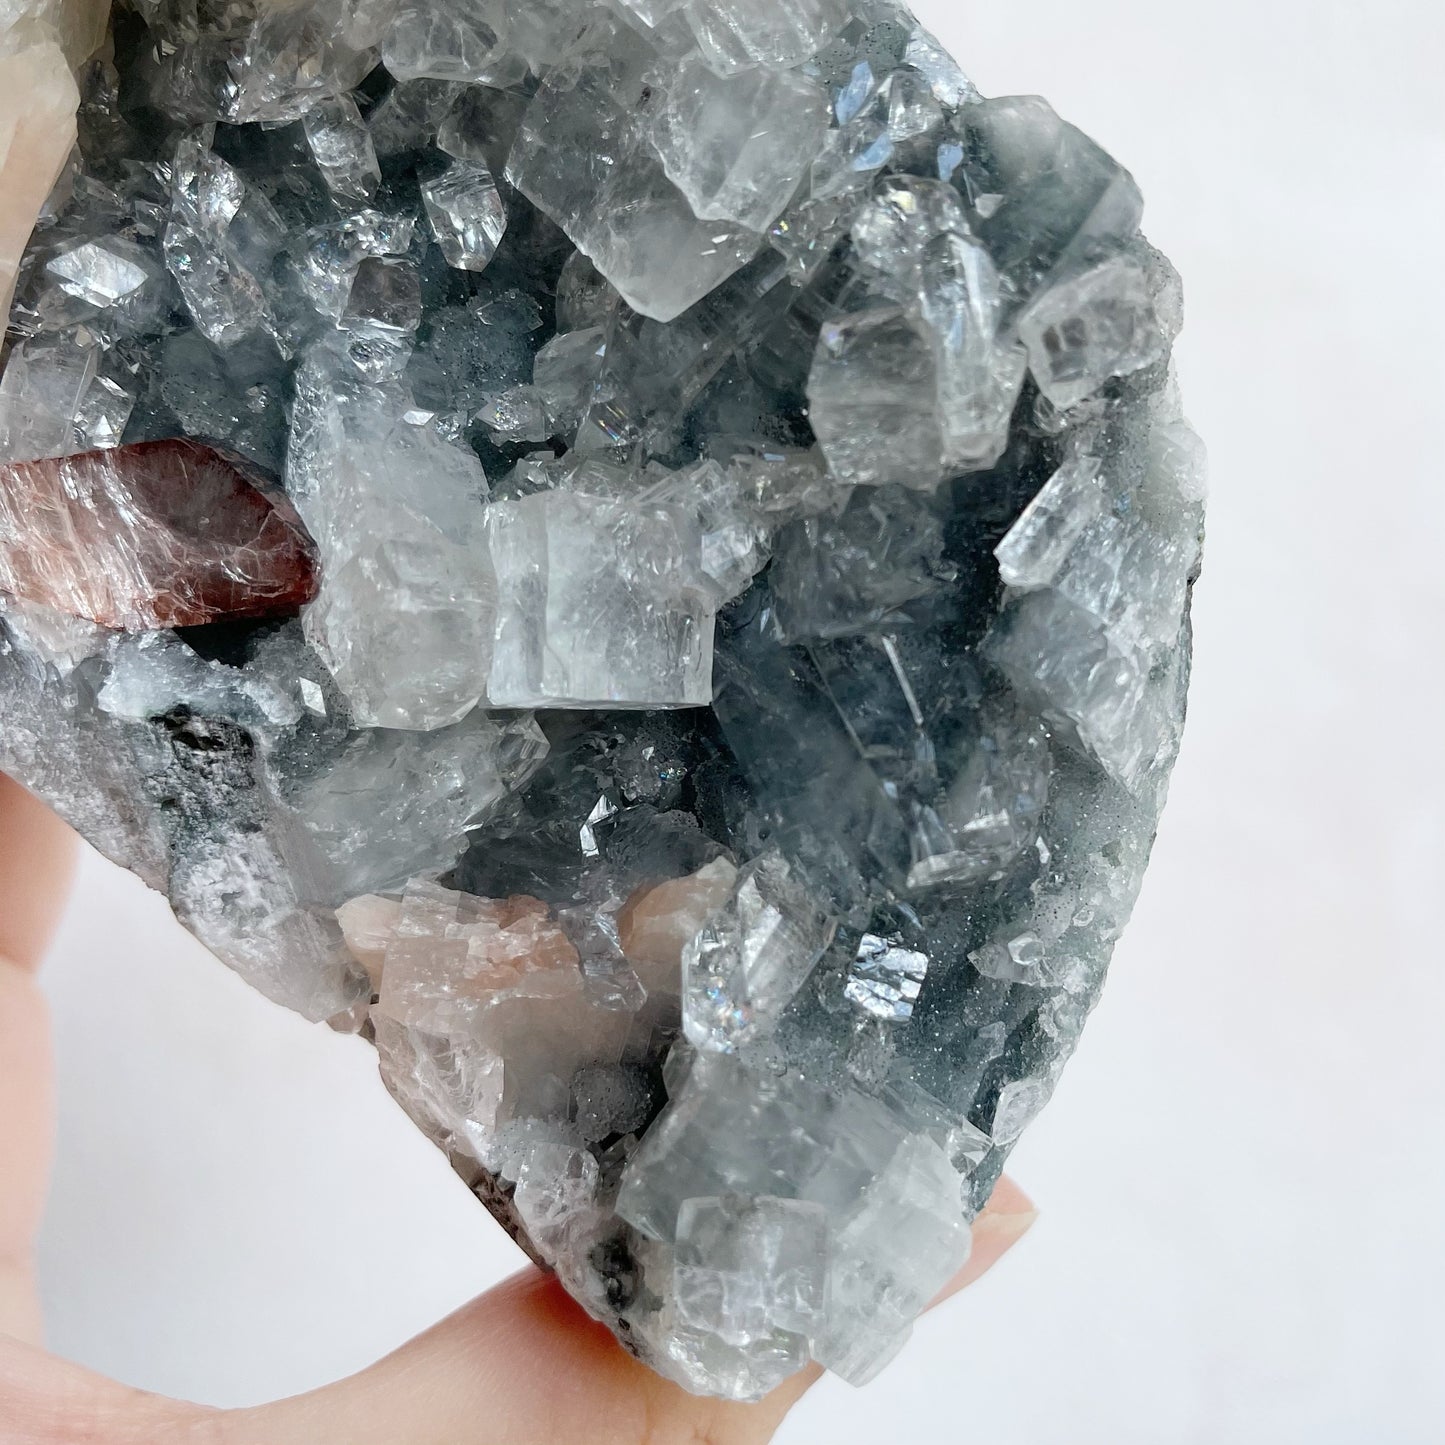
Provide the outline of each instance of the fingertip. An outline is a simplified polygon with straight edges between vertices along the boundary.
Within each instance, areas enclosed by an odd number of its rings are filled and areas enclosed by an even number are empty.
[[[73,831],[46,805],[14,781],[0,773],[0,952],[24,969],[36,969],[50,941],[72,878],[78,854],[78,841]]]
[[[1006,1175],[1000,1178],[984,1210],[984,1214],[1010,1216],[1037,1215],[1038,1211],[1033,1201],[1017,1183]]]
[[[39,1227],[53,1147],[53,1083],[47,1006],[31,974],[0,955],[0,1333],[33,1342],[40,1338],[40,1320],[32,1267],[32,1252]]]
[[[545,1445],[585,1438],[597,1445],[706,1440],[714,1445],[765,1445],[787,1413],[821,1372],[811,1367],[757,1403],[743,1404],[690,1394],[630,1356],[606,1328],[590,1318],[555,1279],[534,1269],[519,1273],[366,1372],[307,1396],[234,1414],[225,1421],[237,1445],[312,1445],[319,1439],[345,1439],[348,1445],[493,1445]]]
[[[963,1268],[944,1288],[932,1302],[929,1308],[934,1308],[976,1282],[991,1269],[1030,1231],[1040,1214],[1030,1197],[1013,1181],[1005,1177],[999,1181],[987,1205],[973,1224],[970,1256]]]

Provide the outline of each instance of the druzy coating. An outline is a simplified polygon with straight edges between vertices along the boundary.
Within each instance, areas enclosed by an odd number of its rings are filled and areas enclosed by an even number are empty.
[[[1178,276],[1141,234],[1142,196],[1128,172],[1035,96],[988,99],[895,0],[243,0],[211,8],[154,0],[117,10],[107,46],[85,8],[22,0],[0,15],[0,74],[37,76],[40,125],[0,123],[0,180],[39,201],[67,151],[78,81],[79,145],[19,265],[0,395],[0,763],[168,897],[185,925],[273,999],[374,1040],[389,1089],[502,1224],[638,1357],[690,1390],[754,1399],[812,1360],[859,1384],[881,1370],[970,1249],[970,1224],[1073,1051],[1140,887],[1182,732],[1203,517],[1203,448],[1184,420],[1169,355],[1183,320]]]

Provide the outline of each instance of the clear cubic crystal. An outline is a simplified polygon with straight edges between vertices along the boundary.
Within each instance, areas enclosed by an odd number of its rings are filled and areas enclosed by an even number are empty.
[[[805,1342],[822,1324],[826,1302],[828,1243],[827,1215],[821,1207],[789,1199],[728,1197],[688,1199],[679,1213],[673,1281],[680,1315],[690,1326],[718,1336],[728,1345],[745,1346],[774,1333],[801,1335]]]
[[[687,944],[682,953],[684,1026],[689,1041],[699,1049],[727,1052],[768,1033],[805,982],[831,940],[836,923],[816,906],[781,854],[765,854],[738,875],[732,895]]]
[[[493,707],[681,707],[705,705],[711,700],[712,607],[701,569],[701,540],[695,524],[676,508],[557,492],[494,504],[487,513],[487,529],[499,590],[496,648],[487,693]]]
[[[821,143],[829,122],[826,98],[817,84],[800,73],[759,68],[731,76],[719,76],[699,58],[687,60],[667,78],[667,97],[654,116],[650,137],[669,176],[701,219],[729,221],[761,233],[778,217],[798,189],[798,181]]]
[[[485,690],[495,622],[496,585],[486,560],[485,517],[486,478],[475,456],[441,437],[425,416],[411,417],[405,395],[372,394],[346,360],[318,351],[298,376],[297,414],[288,461],[288,482],[317,539],[324,561],[321,594],[306,616],[307,629],[362,725],[428,729],[457,721],[475,706]]]
[[[1019,333],[1028,351],[1030,367],[1041,390],[1057,407],[1070,407],[1098,392],[1111,377],[1133,373],[1161,359],[1169,345],[1155,310],[1148,274],[1133,258],[1118,257],[1106,261],[1079,276],[1062,281],[1042,294],[1019,319]]]
[[[661,321],[672,321],[746,264],[761,246],[761,235],[733,223],[701,220],[667,174],[649,139],[651,116],[658,104],[649,69],[660,56],[646,40],[620,21],[601,14],[550,73],[527,113],[508,168],[508,180],[557,223],[637,311]]]

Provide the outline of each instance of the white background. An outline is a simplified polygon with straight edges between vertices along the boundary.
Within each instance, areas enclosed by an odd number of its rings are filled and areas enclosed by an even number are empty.
[[[1150,202],[1149,230],[1186,274],[1192,319],[1179,355],[1193,416],[1213,448],[1214,489],[1190,731],[1151,879],[1101,1011],[1052,1108],[1016,1152],[1014,1170],[1045,1211],[1032,1236],[988,1281],[923,1324],[908,1354],[868,1391],[825,1382],[783,1429],[783,1442],[1042,1445],[1438,1445],[1445,1437],[1445,982],[1440,951],[1444,489],[1438,440],[1445,379],[1445,122],[1439,97],[1445,13],[1435,0],[969,0],[925,0],[922,10],[988,94],[1039,90],[1136,170]],[[62,1111],[60,1167],[43,1246],[44,1289],[56,1348],[129,1381],[217,1403],[253,1402],[357,1368],[519,1264],[515,1251],[384,1096],[364,1046],[309,1027],[260,1001],[200,951],[134,881],[90,859],[48,974],[59,1030]]]

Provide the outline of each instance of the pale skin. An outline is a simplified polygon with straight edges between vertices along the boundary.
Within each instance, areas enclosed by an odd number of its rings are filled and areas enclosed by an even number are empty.
[[[221,1411],[150,1395],[95,1375],[45,1352],[34,1270],[34,1246],[43,1206],[54,1135],[52,1066],[46,1008],[35,976],[71,881],[76,839],[44,806],[0,775],[0,1445],[418,1445],[552,1445],[585,1438],[593,1445],[763,1445],[817,1376],[806,1372],[754,1406],[692,1397],[632,1359],[547,1276],[532,1268],[522,1271],[372,1367],[348,1379],[292,1399],[245,1410]],[[955,1295],[987,1272],[1033,1223],[1035,1208],[1016,1184],[1004,1179],[975,1225],[971,1260],[939,1299]],[[41,198],[32,187],[0,184],[0,238],[28,233]],[[987,1321],[967,1322],[955,1303],[958,1329],[987,1328]]]

